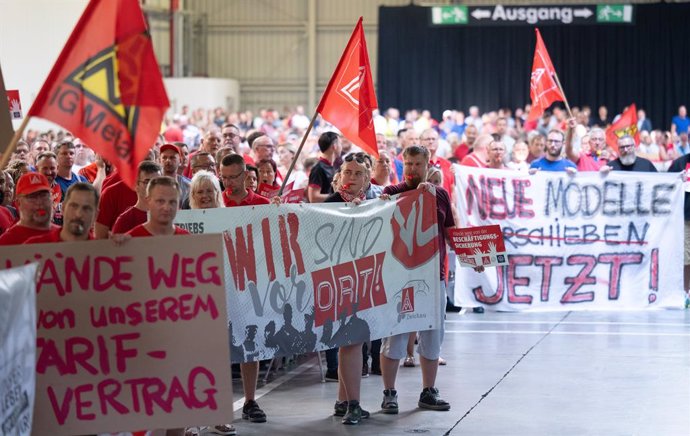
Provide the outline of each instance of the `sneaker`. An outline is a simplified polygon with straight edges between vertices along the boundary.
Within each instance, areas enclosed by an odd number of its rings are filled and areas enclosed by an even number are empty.
[[[439,365],[443,366],[447,365],[447,361],[444,358],[440,357],[439,356],[438,363]]]
[[[348,408],[348,401],[336,401],[334,407],[334,411],[333,415],[338,417],[342,417],[346,415]],[[363,409],[361,409],[362,414],[361,419],[368,419],[370,416],[370,412]]]
[[[244,405],[242,411],[242,419],[248,420],[251,422],[259,423],[266,422],[266,415],[263,411],[254,400],[248,400]]]
[[[362,372],[361,374],[363,378],[369,376],[369,368],[367,363],[364,363],[362,367]]]
[[[398,414],[399,409],[398,404],[397,395],[397,391],[394,389],[388,389],[383,391],[384,397],[381,407],[382,413],[389,414]]]
[[[339,417],[344,417],[347,412],[348,402],[346,401],[340,401],[336,400],[334,407],[334,411],[333,415]]]
[[[472,308],[473,312],[473,313],[482,314],[486,311],[485,310],[484,307],[480,306],[479,306]]]
[[[370,372],[370,374],[374,375],[378,375],[381,376],[382,374],[380,367],[380,365],[374,365],[372,364]]]
[[[415,367],[416,365],[414,356],[407,356],[404,361],[403,366],[406,367]]]
[[[221,424],[221,425],[202,427],[200,434],[208,434],[228,436],[234,436],[238,434],[234,426],[230,424]]]
[[[325,380],[328,382],[338,382],[339,380],[338,374],[337,370],[327,370],[325,374]]]
[[[362,416],[362,410],[360,406],[358,401],[349,401],[347,407],[347,412],[343,418],[342,423],[346,425],[355,425],[359,423],[363,417]]]
[[[418,407],[426,409],[441,411],[445,411],[450,410],[450,404],[440,398],[439,392],[437,388],[432,387],[430,388],[424,388],[420,395],[420,399],[418,403]]]

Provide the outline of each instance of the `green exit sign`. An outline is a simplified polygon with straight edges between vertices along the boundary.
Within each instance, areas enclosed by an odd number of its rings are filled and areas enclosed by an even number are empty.
[[[467,6],[458,5],[456,6],[438,6],[432,7],[432,24],[441,25],[468,24],[468,13]]]
[[[602,23],[631,23],[633,11],[632,5],[597,5],[597,22]]]

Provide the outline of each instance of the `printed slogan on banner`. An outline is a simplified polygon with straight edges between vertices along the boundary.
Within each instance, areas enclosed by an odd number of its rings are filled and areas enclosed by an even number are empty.
[[[439,284],[439,264],[435,196],[420,190],[404,194],[390,201],[372,200],[357,206],[346,204],[295,205],[291,204],[257,206],[252,208],[231,208],[179,211],[176,223],[189,230],[223,234],[226,258],[225,281],[228,301],[233,361],[238,362],[266,359],[278,355],[317,351],[406,332],[438,328],[441,322]]]
[[[611,172],[605,176],[595,172],[581,172],[571,177],[564,172],[542,172],[532,175],[514,172],[463,167],[457,176],[456,198],[461,218],[466,226],[501,225],[509,264],[490,269],[482,275],[465,268],[458,268],[456,282],[456,305],[481,305],[507,311],[534,310],[601,310],[665,307],[681,307],[683,300],[682,268],[683,252],[683,198],[682,181],[677,174]]]

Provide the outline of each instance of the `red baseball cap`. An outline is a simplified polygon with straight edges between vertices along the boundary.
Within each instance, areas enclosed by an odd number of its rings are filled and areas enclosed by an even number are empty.
[[[51,191],[51,187],[50,184],[45,176],[39,173],[30,172],[23,175],[18,180],[15,191],[17,196],[24,195],[29,195],[41,191]]]
[[[164,151],[168,150],[172,150],[176,152],[180,157],[184,157],[180,149],[176,145],[168,143],[161,145],[160,150],[161,155]]]

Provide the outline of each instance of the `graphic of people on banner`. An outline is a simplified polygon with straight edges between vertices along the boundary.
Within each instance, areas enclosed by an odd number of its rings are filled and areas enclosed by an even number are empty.
[[[463,167],[456,175],[457,187],[455,194],[463,226],[501,225],[509,264],[480,275],[467,268],[457,268],[455,293],[457,305],[482,305],[503,311],[541,310],[597,310],[683,307],[683,269],[675,266],[683,256],[683,194],[682,181],[677,174],[611,172],[606,177],[596,172],[583,172],[570,176],[563,172],[542,172],[532,175],[507,171]]]
[[[2,406],[0,410],[0,435],[27,436],[31,435],[34,406],[36,379],[36,280],[37,262],[24,266],[0,271],[0,399]]]
[[[225,276],[231,335],[231,354],[234,363],[267,359],[277,356],[317,351],[413,331],[436,329],[443,320],[440,305],[438,248],[435,197],[427,192],[417,190],[395,197],[393,201],[371,200],[357,206],[342,204],[295,205],[291,204],[256,206],[250,211],[235,208],[179,211],[175,224],[188,229],[203,229],[203,233],[222,233],[225,244],[226,263]]]

